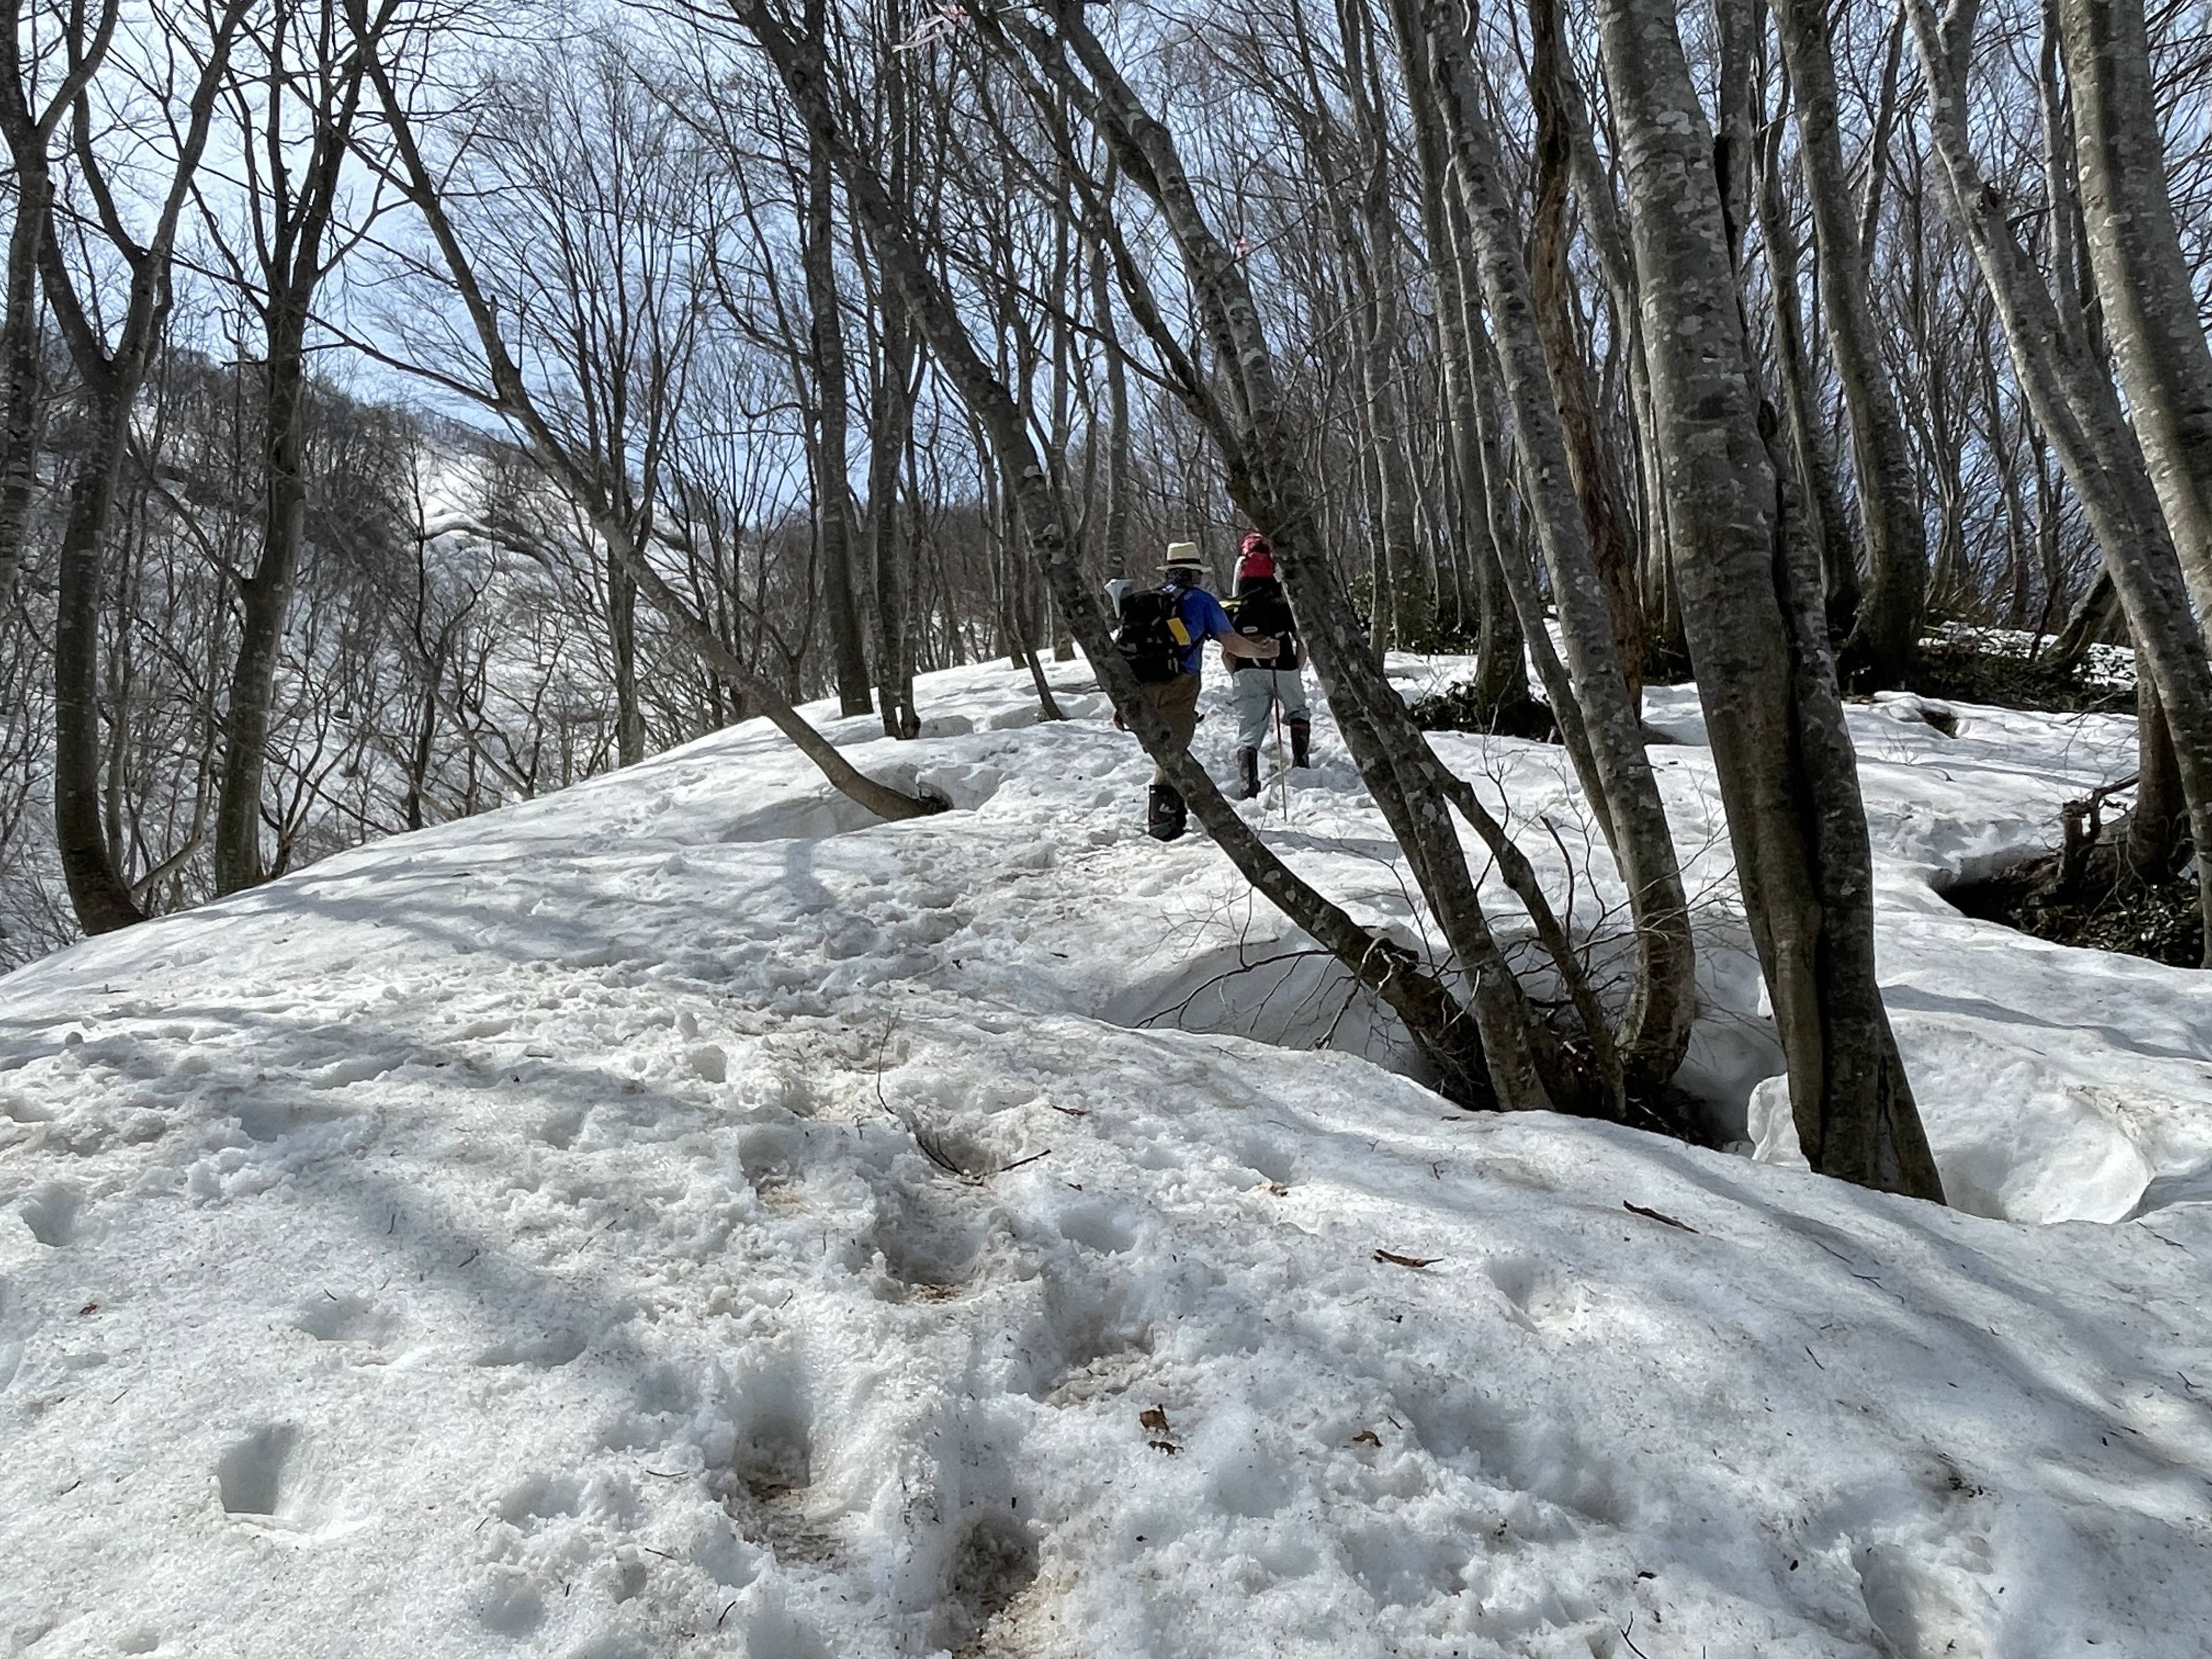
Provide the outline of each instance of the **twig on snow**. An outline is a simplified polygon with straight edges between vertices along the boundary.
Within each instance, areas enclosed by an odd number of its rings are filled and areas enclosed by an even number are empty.
[[[1684,1222],[1656,1210],[1623,1200],[1623,1208],[1632,1213],[1689,1233],[1697,1234],[1698,1230]]]
[[[1373,1253],[1373,1260],[1414,1269],[1425,1269],[1444,1258],[1414,1258],[1377,1248]]]

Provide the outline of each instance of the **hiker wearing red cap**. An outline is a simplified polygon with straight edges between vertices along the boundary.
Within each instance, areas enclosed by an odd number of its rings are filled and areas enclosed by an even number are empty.
[[[1256,531],[1244,537],[1233,596],[1226,607],[1240,635],[1253,641],[1273,641],[1279,648],[1272,659],[1231,658],[1231,695],[1238,721],[1237,757],[1242,781],[1242,798],[1252,799],[1260,793],[1258,757],[1273,710],[1279,707],[1291,738],[1291,764],[1303,769],[1310,765],[1310,722],[1300,672],[1301,661],[1295,621],[1278,578],[1271,542]]]

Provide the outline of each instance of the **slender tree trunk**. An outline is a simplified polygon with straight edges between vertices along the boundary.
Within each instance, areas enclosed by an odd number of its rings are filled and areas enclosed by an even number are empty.
[[[611,548],[606,557],[605,574],[607,620],[614,677],[617,765],[625,768],[640,763],[645,756],[645,735],[638,684],[635,622],[638,592],[636,583],[622,556]],[[623,511],[624,522],[635,522],[633,514]]]
[[[262,545],[256,568],[239,581],[241,628],[226,713],[212,862],[217,893],[236,891],[261,880],[262,795],[276,671],[307,528],[307,486],[305,473],[307,332],[313,299],[326,270],[325,252],[363,83],[358,58],[342,66],[287,64],[295,10],[280,3],[269,24],[266,123],[271,143],[281,131],[293,74],[305,70],[305,106],[314,125],[304,166],[287,189],[258,179],[248,197],[250,210],[258,216],[254,240],[268,292],[261,305],[264,353],[262,407]],[[327,50],[334,21],[326,10],[314,35],[318,47]]]
[[[44,111],[34,110],[30,101],[38,73],[22,57],[28,38],[19,0],[9,0],[0,34],[0,131],[13,161],[13,215],[5,281],[4,316],[0,316],[0,606],[9,601],[27,530],[29,509],[37,488],[37,465],[46,392],[38,280],[53,233],[54,192],[50,151],[57,131],[106,61],[121,15],[119,0],[101,0],[95,15],[79,6],[71,16],[74,37],[67,71],[46,90],[50,95]],[[229,24],[215,37],[219,48],[228,41]]]
[[[1827,621],[1832,638],[1849,633],[1862,598],[1856,562],[1818,406],[1814,376],[1807,358],[1799,299],[1798,240],[1784,204],[1780,173],[1781,112],[1778,109],[1763,149],[1757,198],[1762,240],[1772,293],[1777,368],[1797,471],[1808,493],[1805,508],[1821,556]]]
[[[1887,1019],[1875,973],[1871,860],[1855,763],[1832,679],[1818,570],[1778,520],[1782,498],[1761,433],[1708,126],[1690,76],[1670,0],[1600,0],[1600,44],[1620,140],[1667,497],[1675,520],[1680,601],[1747,911],[1784,1053],[1799,1139],[1814,1169],[1865,1185],[1941,1200],[1942,1188]]]
[[[911,606],[913,549],[899,498],[900,477],[913,437],[913,385],[916,360],[910,325],[896,294],[887,292],[881,296],[881,365],[875,399],[871,444],[869,501],[875,586],[877,702],[887,736],[908,739],[919,736],[920,720],[915,706]]]
[[[1917,488],[1867,292],[1867,266],[1842,156],[1838,95],[1828,26],[1828,0],[1772,0],[1794,100],[1800,158],[1814,221],[1820,294],[1831,356],[1838,372],[1849,421],[1869,576],[1852,634],[1842,650],[1844,672],[1854,684],[1869,689],[1899,686],[1909,670],[1922,618],[1928,580],[1928,555]]]
[[[305,529],[307,494],[302,469],[305,309],[272,298],[264,371],[263,547],[256,568],[240,580],[240,629],[224,722],[222,781],[217,806],[213,862],[217,893],[237,891],[261,880],[261,799],[276,669]]]
[[[847,362],[836,273],[833,185],[827,157],[810,152],[805,234],[801,252],[811,314],[810,354],[816,382],[815,515],[825,625],[828,629],[842,714],[850,717],[870,712],[869,678],[853,577],[851,492],[847,472],[849,459]]]
[[[1564,24],[1559,0],[1529,0],[1528,11],[1534,48],[1528,79],[1537,119],[1535,199],[1529,270],[1534,313],[1557,403],[1571,477],[1582,507],[1590,553],[1613,612],[1615,646],[1632,708],[1640,706],[1645,627],[1628,523],[1613,465],[1603,447],[1597,409],[1578,335],[1567,211],[1575,144],[1569,126],[1571,102]]]
[[[1107,394],[1108,420],[1104,511],[1103,537],[1107,575],[1111,580],[1128,577],[1130,521],[1134,483],[1127,368],[1115,328],[1109,283],[1110,261],[1102,244],[1096,250],[1091,267],[1093,323],[1103,340]],[[1109,169],[1104,189],[1110,193],[1112,176]]]
[[[99,651],[100,623],[105,586],[105,542],[128,437],[131,399],[116,386],[118,379],[135,386],[137,376],[102,376],[84,389],[88,452],[73,484],[60,550],[53,650],[56,719],[53,783],[57,850],[78,922],[89,935],[114,930],[144,919],[119,872],[117,851],[108,829],[101,781],[106,738],[102,728]]]
[[[1718,189],[1730,267],[1742,284],[1743,252],[1752,214],[1754,144],[1753,131],[1756,107],[1753,76],[1754,48],[1762,29],[1755,0],[1712,0],[1717,47],[1714,89],[1716,118],[1713,126],[1713,169]]]
[[[2136,807],[2130,819],[2125,857],[2130,872],[2139,879],[2154,883],[2165,881],[2178,866],[2189,825],[2189,816],[2179,762],[2172,735],[2156,691],[2156,676],[2141,653],[2137,653],[2138,769]]]
[[[2156,96],[2151,76],[2142,0],[2061,0],[2064,56],[2075,117],[2075,154],[2089,258],[2103,318],[2146,464],[2200,617],[2212,629],[2212,362],[2168,192]]]
[[[7,263],[4,319],[0,319],[0,607],[9,603],[28,526],[29,510],[36,490],[46,392],[37,274],[51,202],[38,192],[47,186],[42,175],[26,182],[19,170]]]

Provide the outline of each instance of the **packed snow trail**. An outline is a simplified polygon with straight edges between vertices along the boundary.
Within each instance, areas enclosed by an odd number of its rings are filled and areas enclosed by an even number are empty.
[[[1955,915],[1929,886],[2037,845],[2063,795],[2126,763],[2129,723],[1966,711],[1951,740],[1898,704],[1855,712],[1881,873],[1884,975],[1947,1182],[1984,1219],[1586,1122],[1468,1116],[1393,1070],[1392,1042],[1200,837],[1163,849],[1138,827],[1146,764],[1075,668],[1055,667],[1070,721],[1037,725],[1024,675],[961,670],[925,685],[932,735],[902,746],[832,723],[862,765],[939,787],[963,811],[890,827],[848,810],[757,724],[510,811],[359,849],[249,895],[72,950],[0,981],[0,1633],[18,1652],[263,1655],[1217,1656],[2195,1655],[2212,1647],[2212,1341],[2202,1310],[2212,1232],[2212,1002],[2188,973],[2048,946]],[[1653,693],[1657,762],[1700,903],[1707,994],[1694,1074],[1783,1158],[1749,961],[1728,931],[1726,857],[1689,694]],[[1378,824],[1327,726],[1270,839],[1376,926],[1415,926]],[[1448,756],[1531,826],[1530,853],[1586,842],[1556,750],[1442,738]],[[1577,915],[1618,902],[1602,854]],[[1225,763],[1219,715],[1199,744]]]

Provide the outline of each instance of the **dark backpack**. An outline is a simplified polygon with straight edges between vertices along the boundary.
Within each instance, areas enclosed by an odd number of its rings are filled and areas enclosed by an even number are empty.
[[[1137,680],[1144,684],[1160,684],[1175,679],[1182,671],[1183,654],[1189,643],[1188,632],[1180,616],[1182,589],[1164,587],[1132,592],[1122,602],[1114,643]]]
[[[1301,665],[1295,620],[1286,599],[1273,579],[1263,579],[1231,600],[1226,607],[1239,634],[1254,639],[1273,638],[1279,646],[1279,656],[1272,659],[1233,659],[1229,665],[1232,671],[1257,670],[1296,671]]]

